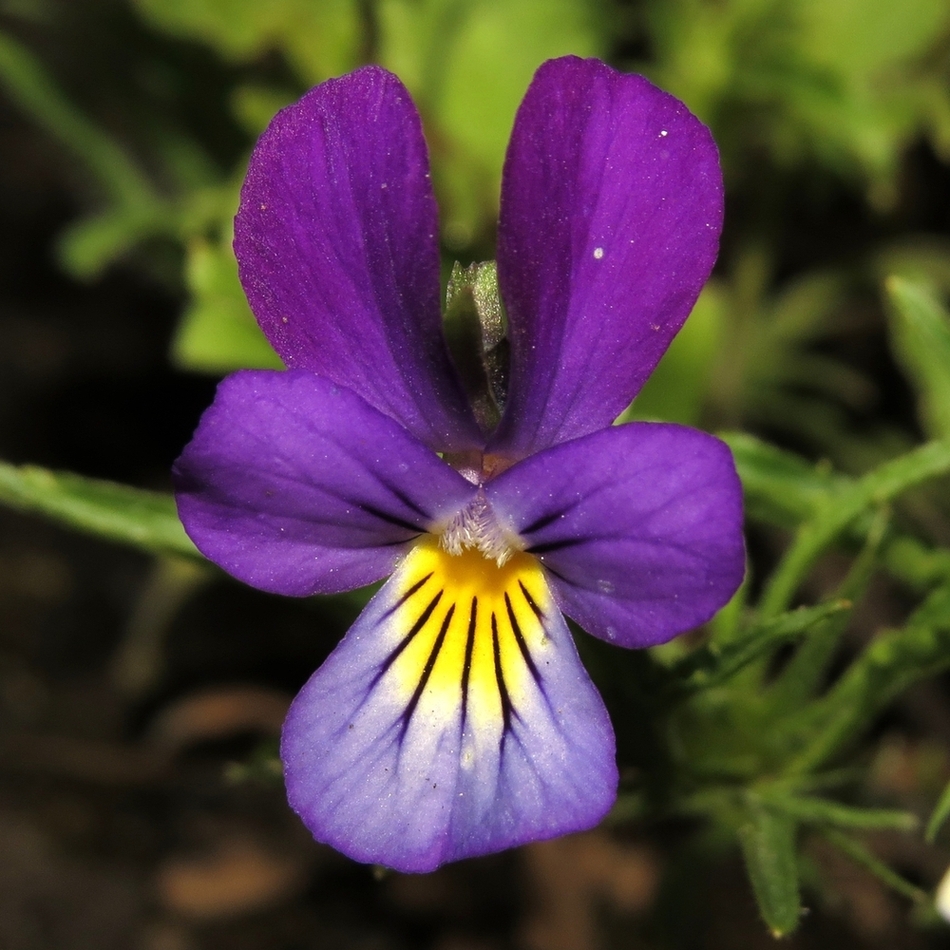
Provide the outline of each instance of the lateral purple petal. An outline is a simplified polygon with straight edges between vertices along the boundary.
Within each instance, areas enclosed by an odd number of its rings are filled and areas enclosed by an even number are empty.
[[[732,596],[744,576],[741,487],[728,446],[710,435],[677,425],[637,423],[611,428],[547,450],[512,467],[486,486],[486,493],[498,516],[523,538],[527,549],[547,568],[552,589],[563,611],[591,634],[626,647],[643,647],[661,643],[710,619]]]
[[[208,558],[242,581],[269,592],[298,596],[347,590],[384,578],[413,539],[451,517],[471,499],[475,488],[430,450],[351,391],[306,371],[244,371],[226,378],[173,471],[180,517],[191,539]]]
[[[517,114],[504,169],[498,247],[498,278],[509,321],[511,369],[507,406],[491,450],[519,457],[609,425],[635,396],[688,315],[715,262],[722,219],[723,193],[717,150],[708,130],[679,101],[639,76],[622,74],[599,62],[568,57],[541,65]]]
[[[441,330],[437,213],[419,116],[404,86],[395,76],[377,67],[368,67],[322,84],[276,116],[253,151],[235,223],[235,250],[247,299],[269,341],[289,368],[309,369],[352,389],[377,409],[400,422],[419,439],[439,451],[475,447],[482,440],[450,360]]]
[[[418,547],[374,598],[334,652],[295,698],[284,727],[281,752],[289,801],[313,835],[358,861],[382,864],[406,872],[429,872],[443,863],[591,827],[602,818],[615,799],[617,781],[613,734],[605,708],[579,661],[569,632],[532,559],[519,587],[517,570],[506,601],[456,587],[450,575],[459,568],[434,548]]]

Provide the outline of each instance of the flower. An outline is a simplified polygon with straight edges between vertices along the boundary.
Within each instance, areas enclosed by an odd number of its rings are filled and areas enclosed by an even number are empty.
[[[715,146],[707,130],[682,104],[641,77],[621,74],[599,62],[568,57],[541,65],[517,114],[504,170],[497,265],[511,343],[507,395],[497,426],[478,424],[441,333],[436,210],[419,116],[398,78],[372,66],[319,86],[276,116],[253,152],[235,224],[235,249],[250,306],[288,371],[242,371],[224,380],[174,470],[180,515],[198,549],[233,575],[260,589],[295,596],[345,591],[392,575],[294,701],[284,727],[281,750],[289,801],[316,838],[359,860],[411,871],[589,827],[601,819],[616,798],[614,735],[604,705],[579,660],[562,611],[592,635],[629,648],[660,643],[709,619],[732,595],[744,574],[740,487],[728,448],[712,436],[673,424],[610,424],[635,395],[686,318],[714,263],[722,217],[722,185]]]

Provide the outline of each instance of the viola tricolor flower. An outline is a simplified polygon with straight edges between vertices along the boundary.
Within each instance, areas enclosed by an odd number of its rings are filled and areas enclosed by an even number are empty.
[[[289,800],[312,834],[356,859],[411,871],[593,826],[611,808],[617,789],[614,737],[604,704],[580,663],[562,611],[594,636],[627,648],[658,644],[709,619],[734,593],[744,572],[740,487],[727,446],[708,434],[671,424],[610,424],[635,396],[687,316],[715,260],[722,215],[722,185],[716,149],[708,131],[681,103],[640,77],[619,73],[596,61],[564,57],[539,68],[517,115],[504,169],[496,267],[510,346],[507,393],[496,425],[473,413],[442,333],[437,215],[419,116],[399,79],[375,66],[326,82],[277,115],[254,150],[235,223],[235,249],[250,306],[288,371],[244,371],[226,378],[175,468],[179,510],[190,537],[210,559],[255,588],[295,596],[345,591],[392,575],[292,704],[283,732],[282,751]]]

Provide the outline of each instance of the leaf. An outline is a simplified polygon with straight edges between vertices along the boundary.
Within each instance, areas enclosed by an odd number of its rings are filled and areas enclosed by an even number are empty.
[[[919,396],[921,421],[929,434],[934,438],[950,437],[950,318],[931,287],[922,281],[913,282],[900,277],[891,276],[884,284],[890,305],[888,312],[895,352]]]
[[[677,422],[687,425],[698,425],[708,390],[716,354],[720,348],[727,317],[726,309],[728,302],[722,288],[714,281],[710,281],[704,288],[689,318],[629,409],[622,418],[624,422],[633,419],[647,419]]]
[[[760,608],[765,616],[773,616],[784,610],[815,561],[852,521],[872,507],[888,502],[915,485],[950,470],[950,442],[934,441],[883,464],[822,503],[812,518],[801,525],[792,544],[772,576],[762,596]]]
[[[693,691],[720,685],[756,659],[783,643],[801,636],[830,617],[850,609],[850,603],[846,601],[833,601],[816,607],[800,608],[764,622],[753,624],[743,635],[720,650],[711,645],[695,651],[674,667],[674,674],[682,678],[678,688]]]
[[[205,42],[233,61],[248,62],[257,59],[271,49],[285,52],[303,79],[311,84],[355,68],[359,62],[364,28],[357,0],[236,0],[134,0],[140,12],[157,27],[174,35]]]
[[[115,202],[130,206],[144,206],[159,203],[149,182],[124,151],[105,133],[81,114],[56,86],[39,61],[24,47],[0,32],[0,82],[12,100],[84,163]]]
[[[927,825],[925,833],[925,837],[928,842],[933,843],[942,826],[950,815],[950,782],[944,789]]]
[[[743,485],[746,510],[749,517],[782,527],[795,528],[851,482],[846,476],[834,474],[825,466],[817,466],[788,451],[773,446],[745,433],[727,432],[719,435],[730,447]]]
[[[824,464],[816,465],[745,433],[726,432],[719,435],[730,446],[743,484],[746,514],[749,519],[782,528],[794,529],[825,505],[832,504],[837,495],[854,487],[855,479],[833,472]],[[950,577],[950,550],[929,548],[913,536],[890,533],[885,539],[881,559],[891,574],[914,588],[931,588],[942,580]],[[866,513],[845,529],[850,539],[864,545],[874,517]]]
[[[404,79],[424,117],[433,161],[434,180],[439,193],[444,239],[451,248],[464,248],[493,228],[496,216],[502,164],[515,113],[536,68],[545,60],[565,54],[594,55],[602,51],[594,28],[593,7],[587,0],[381,0],[377,5],[380,41],[380,62]]]
[[[242,368],[284,368],[282,363],[259,328],[249,308],[239,281],[236,261],[229,245],[197,239],[188,245],[186,277],[192,297],[181,319],[172,344],[172,360],[179,367],[213,373],[222,373]]]
[[[896,17],[893,0],[799,0],[810,55],[856,81],[867,78],[892,64],[920,55],[939,39],[948,19],[948,11],[945,0],[904,0]]]
[[[773,709],[779,714],[786,710],[798,709],[818,692],[826,677],[840,639],[848,624],[850,614],[840,613],[816,626],[768,688],[768,700]],[[863,549],[853,562],[845,578],[836,591],[836,597],[853,602],[859,602],[866,592],[878,563],[880,550],[889,522],[889,512],[882,508],[874,518]]]
[[[879,859],[858,842],[846,835],[831,828],[823,830],[823,836],[836,847],[894,890],[920,904],[926,903],[929,899],[926,892],[912,884]]]
[[[57,522],[108,539],[157,553],[201,557],[178,520],[174,499],[171,495],[139,489],[107,481],[87,478],[69,472],[56,472],[33,466],[15,466],[0,462],[0,501],[19,510],[39,513]]]
[[[117,204],[102,213],[89,216],[69,224],[57,238],[59,260],[65,269],[79,279],[90,280],[98,276],[112,262],[144,238],[160,233],[174,233],[176,222],[173,209],[156,206],[128,206]]]
[[[808,707],[800,718],[812,739],[787,766],[787,774],[809,772],[820,766],[857,732],[868,725],[890,702],[916,681],[950,667],[950,586],[945,586],[933,592],[909,619],[905,628],[879,636],[852,664],[824,698]]]
[[[800,907],[797,858],[795,848],[795,823],[785,816],[779,815],[764,807],[753,805],[749,811],[749,821],[738,829],[739,838],[749,877],[763,919],[775,937],[786,936],[797,927],[801,912]]]
[[[918,827],[919,821],[912,813],[896,810],[855,807],[827,799],[811,796],[800,796],[774,791],[757,791],[771,807],[800,822],[821,825],[829,825],[854,829],[912,831]]]

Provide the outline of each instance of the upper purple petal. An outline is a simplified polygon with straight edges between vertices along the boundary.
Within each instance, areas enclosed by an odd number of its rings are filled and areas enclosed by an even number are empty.
[[[235,250],[247,299],[269,341],[288,367],[309,369],[346,386],[438,451],[472,448],[481,438],[450,359],[441,330],[437,213],[419,116],[404,86],[395,76],[377,67],[370,67],[322,84],[276,116],[253,151],[235,223]]]
[[[454,557],[441,552],[436,542],[419,543],[295,699],[284,726],[281,749],[289,801],[315,837],[359,861],[378,863],[407,872],[429,871],[443,863],[592,827],[615,801],[617,781],[613,734],[604,705],[580,662],[571,636],[534,560],[522,555],[499,569],[476,553]]]
[[[506,410],[492,449],[517,458],[608,425],[635,396],[689,313],[715,261],[723,212],[723,192],[717,150],[708,130],[679,101],[639,76],[622,74],[597,61],[567,57],[542,64],[518,112],[504,168],[498,248],[498,275],[509,322],[511,369]]]
[[[298,596],[347,590],[378,580],[389,573],[412,540],[451,517],[471,499],[476,489],[438,456],[350,390],[306,371],[243,371],[222,381],[215,399],[174,468],[179,515],[190,537],[207,557],[247,584],[276,593]]]
[[[637,423],[610,428],[554,447],[517,464],[486,485],[485,491],[496,514],[525,541],[526,548],[548,568],[552,589],[562,609],[592,635],[632,648],[657,644],[706,621],[730,599],[742,580],[744,569],[741,487],[728,446],[708,434],[676,425]]]

